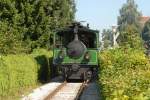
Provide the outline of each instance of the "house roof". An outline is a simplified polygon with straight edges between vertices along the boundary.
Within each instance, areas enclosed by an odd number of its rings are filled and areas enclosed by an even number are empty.
[[[140,17],[140,23],[143,27],[144,26],[146,22],[150,19],[150,16],[144,16]]]

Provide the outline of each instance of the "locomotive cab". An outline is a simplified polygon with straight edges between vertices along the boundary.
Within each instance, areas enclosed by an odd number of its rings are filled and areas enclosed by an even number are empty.
[[[55,33],[54,36],[54,54],[53,63],[54,67],[61,70],[62,71],[60,71],[65,79],[81,79],[85,80],[89,78],[97,76],[95,74],[98,68],[98,64],[97,53],[98,49],[97,49],[99,44],[98,31],[89,29],[88,27],[83,26],[79,23],[74,23],[74,24]]]

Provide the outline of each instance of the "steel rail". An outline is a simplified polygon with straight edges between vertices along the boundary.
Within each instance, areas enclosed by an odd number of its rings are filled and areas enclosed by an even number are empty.
[[[65,81],[60,85],[53,91],[47,96],[46,96],[44,100],[51,100],[62,88],[66,86],[67,82]],[[87,82],[83,82],[78,91],[76,95],[74,100],[79,100],[79,99],[82,94],[82,93],[87,86],[87,85],[89,81],[85,81]]]
[[[50,100],[54,97],[52,96],[55,96],[56,93],[64,87],[67,83],[65,80],[61,85],[60,85],[53,91],[47,96],[43,99],[46,100]]]
[[[87,81],[82,83],[82,85],[81,85],[79,90],[75,98],[75,100],[79,100],[80,97],[82,93],[87,86],[88,82],[89,83],[88,79]]]

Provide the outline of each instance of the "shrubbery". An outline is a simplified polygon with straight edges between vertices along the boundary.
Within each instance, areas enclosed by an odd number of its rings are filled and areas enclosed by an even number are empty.
[[[31,56],[32,55],[40,66],[39,65],[39,69],[38,74],[39,72],[38,76],[39,74],[38,80],[43,83],[44,82],[48,81],[50,79],[51,75],[51,70],[50,69],[52,68],[50,68],[52,64],[52,52],[50,51],[48,52],[47,50],[43,49],[36,49],[32,52]]]
[[[1,96],[5,96],[9,94],[7,93],[11,93],[18,90],[19,88],[29,86],[35,85],[37,82],[38,76],[37,78],[38,74],[38,67],[39,67],[36,62],[33,58],[34,57],[23,55],[10,55],[8,56],[2,56],[0,60],[0,94]]]
[[[145,56],[143,52],[139,50],[129,49],[114,49],[110,50],[102,51],[99,55],[100,61],[100,65],[99,82],[101,90],[101,93],[104,99],[109,100],[149,100],[150,98],[150,66],[149,61]]]
[[[16,92],[20,92],[20,90],[34,86],[35,86],[40,82],[47,81],[50,74],[47,74],[51,72],[50,71],[49,60],[48,60],[51,56],[52,58],[52,53],[42,49],[38,49],[40,50],[36,50],[30,55],[26,55],[24,54],[20,55],[16,55],[0,56],[0,98],[4,96],[14,95],[18,93]],[[42,74],[45,73],[44,75]],[[41,76],[42,75],[44,76]]]

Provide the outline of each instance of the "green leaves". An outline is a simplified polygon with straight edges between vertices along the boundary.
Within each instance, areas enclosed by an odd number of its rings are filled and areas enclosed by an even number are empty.
[[[6,22],[0,22],[0,54],[11,54],[9,53],[14,54],[19,53],[25,50],[24,49],[23,47],[22,49],[22,41],[19,39],[21,39],[21,35],[19,34],[18,30],[12,27]]]
[[[136,48],[137,49],[142,47],[141,36],[141,26],[139,21],[141,16],[140,12],[137,9],[137,5],[136,5],[134,0],[127,0],[127,4],[126,2],[120,10],[120,16],[118,18],[118,28],[120,33],[121,33],[117,41],[119,42],[119,44],[123,46],[124,45],[126,46],[127,45],[132,48]]]
[[[141,49],[143,46],[142,47],[143,43],[142,45],[142,40],[139,33],[138,32],[137,28],[133,25],[127,25],[125,29],[126,30],[121,32],[118,40],[117,40],[120,46],[123,47],[128,47],[137,49]]]
[[[42,49],[37,49],[39,50],[34,50],[34,52],[30,55],[20,54],[22,55],[14,55],[0,56],[0,99],[4,96],[8,97],[10,96],[14,97],[20,91],[24,93],[25,91],[21,89],[27,89],[33,87],[31,86],[35,86],[40,82],[46,81],[50,79],[50,67],[49,60],[52,56],[52,53],[53,52]],[[23,94],[19,93],[19,97],[20,96]],[[16,98],[13,99],[16,100]]]
[[[0,38],[4,39],[7,43],[7,39],[5,39],[5,32],[6,33],[12,34],[9,36],[15,36],[13,37],[12,38],[12,43],[16,43],[15,44],[20,46],[20,47],[13,45],[15,48],[19,48],[28,49],[27,51],[29,51],[32,49],[40,47],[50,49],[50,48],[52,44],[52,38],[52,34],[57,28],[61,28],[67,25],[73,21],[74,20],[75,6],[74,0],[23,0],[19,1],[15,0],[1,0],[0,3],[0,26],[1,24],[0,32],[1,36]],[[0,51],[1,54],[2,53],[12,53],[9,51],[11,47],[7,46],[6,50],[0,46],[0,50],[3,49],[4,52]],[[6,43],[0,41],[0,45],[7,45]],[[16,53],[20,53],[21,49],[19,52],[17,50]],[[15,50],[12,49],[12,51],[16,51]]]
[[[129,25],[135,25],[135,27],[140,28],[139,19],[141,15],[139,11],[137,9],[137,5],[136,5],[134,0],[127,0],[127,4],[126,2],[120,10],[120,16],[118,18],[119,31],[125,31],[126,26]],[[139,31],[140,33],[140,30]]]
[[[150,99],[148,89],[150,85],[150,66],[149,59],[146,58],[144,54],[141,50],[137,50],[130,48],[126,48],[124,49],[118,49],[106,50],[100,53],[99,56],[100,65],[99,76],[99,84],[103,87],[101,88],[102,92],[102,93],[106,99],[107,100],[146,100]]]
[[[104,48],[107,48],[113,45],[112,44],[111,42],[113,41],[112,35],[112,31],[108,29],[104,29],[102,33],[102,41],[104,41],[104,46],[103,44]]]
[[[150,42],[149,44],[150,40],[150,18],[146,23],[142,31],[142,37],[148,47],[147,49],[149,49],[150,47]]]

